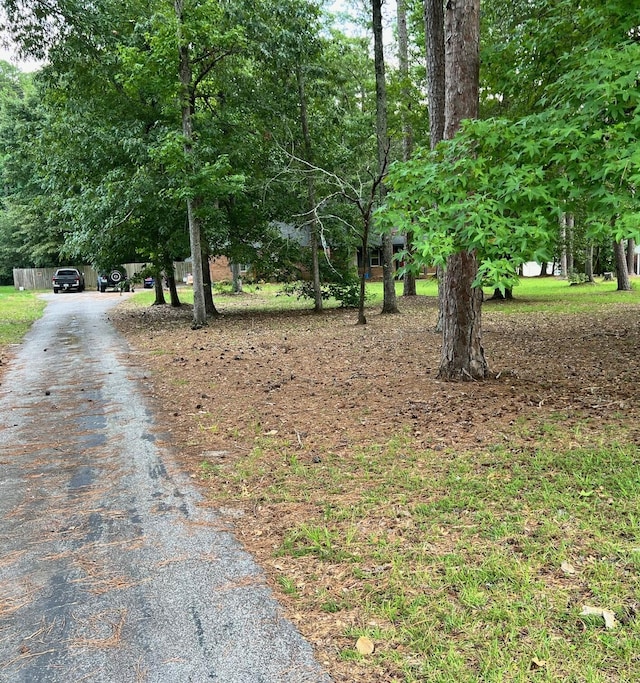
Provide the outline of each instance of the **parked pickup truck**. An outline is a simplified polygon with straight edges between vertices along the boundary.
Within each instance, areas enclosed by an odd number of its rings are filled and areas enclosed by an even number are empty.
[[[60,291],[71,291],[73,290],[81,292],[85,289],[85,284],[84,275],[74,268],[59,268],[54,274],[52,280],[53,292],[57,294]]]

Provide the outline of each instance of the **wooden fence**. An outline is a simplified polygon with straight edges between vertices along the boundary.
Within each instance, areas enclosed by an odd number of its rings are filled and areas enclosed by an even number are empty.
[[[14,287],[19,290],[46,290],[52,288],[52,278],[57,268],[33,268],[29,269],[13,269]],[[85,276],[85,285],[87,289],[95,289],[97,284],[97,272],[92,266],[71,264],[63,267],[76,268]],[[174,273],[178,283],[185,281],[186,277],[191,271],[191,264],[187,262],[174,262]],[[145,267],[145,263],[130,263],[123,265],[129,277],[133,277]]]

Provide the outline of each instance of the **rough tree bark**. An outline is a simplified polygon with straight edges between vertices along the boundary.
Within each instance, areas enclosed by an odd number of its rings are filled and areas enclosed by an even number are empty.
[[[447,381],[482,379],[487,376],[487,365],[482,347],[481,316],[482,290],[478,288],[474,289],[470,286],[476,275],[478,266],[475,252],[464,251],[454,255],[448,265],[442,282],[443,290],[443,319],[444,323],[441,361],[438,377]]]
[[[161,273],[156,273],[154,280],[154,287],[155,299],[152,305],[166,305],[166,301],[162,284],[162,278]]]
[[[560,217],[560,241],[561,245],[560,266],[560,277],[564,279],[568,277],[567,241],[567,214],[563,213]]]
[[[171,270],[167,270],[167,281],[169,289],[170,296],[171,306],[176,308],[181,306],[181,303],[179,299],[178,292],[176,284],[175,275],[171,267]]]
[[[397,0],[398,59],[401,82],[401,109],[403,153],[403,161],[407,161],[411,158],[413,151],[413,131],[409,115],[411,110],[410,92],[408,87],[409,77],[407,16],[406,9],[406,0]],[[416,296],[416,277],[414,272],[406,272],[403,279],[403,296]],[[405,235],[407,258],[410,264],[413,260],[413,232],[409,229]]]
[[[427,80],[430,144],[432,149],[443,139],[445,119],[445,46],[444,33],[444,9],[443,0],[424,0],[424,16],[426,43]]]
[[[381,178],[385,176],[388,164],[390,144],[387,127],[387,103],[385,69],[383,46],[382,15],[382,0],[372,0],[372,10],[374,42],[374,57],[376,88],[376,126],[378,149],[378,173]],[[382,235],[383,284],[384,298],[383,302],[382,313],[391,314],[398,312],[394,275],[393,254],[393,242],[392,237],[388,232]],[[380,200],[384,201],[385,191],[384,183],[380,182],[379,190]]]
[[[205,239],[201,235],[202,253],[202,270],[203,294],[205,305],[205,309],[207,317],[214,317],[219,315],[214,303],[212,285],[211,274],[209,264],[209,251],[206,245]]]
[[[574,258],[574,239],[575,219],[574,214],[570,213],[566,215],[566,260],[567,276],[573,274],[575,269]]]
[[[635,250],[636,244],[635,239],[629,237],[627,244],[626,256],[627,258],[627,270],[629,275],[635,275]]]
[[[175,0],[174,8],[177,20],[178,32],[179,67],[181,113],[185,155],[189,158],[192,154],[194,101],[193,94],[193,80],[188,41],[182,34],[183,18],[183,0]],[[192,328],[197,329],[207,324],[207,314],[205,304],[203,281],[201,234],[200,220],[194,205],[195,200],[188,198],[186,202],[187,208],[187,215],[193,271],[193,280],[194,302]]]
[[[445,112],[445,50],[444,27],[444,5],[443,0],[424,0],[423,6],[426,42],[427,86],[429,121],[430,146],[432,150],[444,138]],[[438,318],[435,330],[442,333],[443,323],[442,279],[444,269],[437,267],[438,287]]]
[[[628,271],[624,241],[620,241],[614,242],[614,249],[617,280],[617,291],[631,291],[632,289]]]
[[[594,248],[593,244],[589,244],[585,249],[585,272],[586,278],[588,283],[594,283],[594,273],[593,266],[594,252]]]
[[[316,213],[316,196],[314,179],[312,173],[307,173],[307,193],[310,231],[311,265],[314,296],[314,312],[318,313],[322,312],[323,307],[318,250],[319,246],[318,229],[318,223]],[[306,91],[304,77],[300,64],[296,69],[301,125],[303,137],[306,161],[309,165],[313,165],[313,151],[308,119]]]
[[[239,294],[243,292],[242,281],[241,277],[240,264],[232,261],[231,265],[232,277],[232,292],[235,294]]]
[[[488,375],[488,369],[482,345],[481,308],[482,300],[482,289],[472,286],[478,271],[476,252],[462,250],[449,257],[442,282],[443,292],[443,335],[441,360],[438,377],[447,381],[482,379]],[[445,11],[445,120],[444,135],[446,139],[452,138],[458,130],[463,119],[477,117],[479,104],[479,0],[447,0]]]
[[[368,244],[370,228],[368,219],[365,215],[364,222],[362,240],[362,271],[360,275],[359,290],[359,299],[357,325],[366,325],[367,321],[365,313],[366,281],[367,276]]]

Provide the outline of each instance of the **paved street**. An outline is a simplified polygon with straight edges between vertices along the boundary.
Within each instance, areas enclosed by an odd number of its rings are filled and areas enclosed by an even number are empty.
[[[224,521],[199,505],[198,495],[189,481],[179,473],[143,393],[144,376],[108,321],[108,309],[122,300],[117,294],[86,293],[50,295],[45,315],[32,329],[1,382],[0,403],[0,681],[10,683],[74,683],[82,681],[112,683],[232,683],[329,682],[313,658],[310,646],[286,619],[267,588],[260,569],[226,529]]]

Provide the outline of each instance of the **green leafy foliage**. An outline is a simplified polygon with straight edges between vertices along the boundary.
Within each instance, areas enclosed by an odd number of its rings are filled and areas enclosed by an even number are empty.
[[[386,205],[378,215],[388,227],[404,230],[412,228],[416,238],[416,252],[423,262],[444,264],[448,255],[461,250],[476,250],[482,259],[477,284],[499,287],[511,287],[520,264],[529,260],[546,260],[549,247],[548,236],[551,226],[557,223],[558,209],[554,207],[554,197],[545,183],[546,175],[532,152],[523,141],[522,131],[505,120],[465,122],[464,132],[453,140],[443,143],[434,151],[422,150],[409,162],[395,164],[390,170],[388,181],[393,190]]]
[[[329,170],[363,168],[362,159],[372,157],[371,73],[366,41],[347,38],[323,26],[320,3],[289,0],[276,6],[267,2],[185,0],[179,19],[172,4],[101,1],[84,10],[75,0],[56,0],[45,7],[5,0],[13,35],[25,52],[48,56],[48,65],[38,74],[35,100],[6,119],[7,178],[11,174],[11,194],[1,218],[5,245],[15,244],[7,258],[7,265],[46,263],[68,256],[99,264],[141,260],[159,269],[188,254],[185,200],[198,198],[196,210],[209,251],[243,263],[251,262],[260,273],[287,279],[296,271],[286,250],[274,259],[274,238],[269,226],[274,219],[299,224],[306,211],[308,169],[293,168],[292,159],[303,151],[297,73],[303,76],[315,163]],[[180,44],[188,45],[192,70],[189,98],[193,108],[194,135],[187,140],[181,126],[181,88],[178,73]],[[333,201],[321,221],[331,247],[345,241],[345,211]],[[318,174],[318,197],[337,196],[324,177]]]
[[[360,282],[351,259],[351,252],[349,242],[341,245],[336,242],[336,248],[332,250],[330,255],[326,252],[320,255],[321,294],[324,301],[332,299],[338,301],[342,308],[357,308],[359,303],[360,289]],[[313,284],[309,280],[299,279],[284,285],[283,291],[289,295],[313,300],[314,296]],[[309,253],[302,250],[301,257],[302,273],[309,273],[311,261]]]
[[[638,235],[637,185],[640,178],[640,159],[636,142],[640,133],[640,86],[636,64],[640,63],[640,42],[630,37],[634,22],[614,7],[602,12],[617,19],[616,30],[610,26],[563,57],[553,79],[545,83],[537,111],[518,118],[495,118],[465,122],[457,138],[442,143],[435,151],[421,150],[410,162],[393,165],[388,177],[393,191],[379,215],[387,229],[414,230],[418,255],[426,263],[444,263],[448,255],[461,250],[476,250],[482,262],[476,283],[503,288],[511,285],[520,264],[528,260],[546,261],[551,257],[558,232],[558,219],[565,211],[581,216],[587,230],[585,240],[617,240]],[[590,26],[597,8],[590,7],[579,15]]]
[[[359,280],[355,275],[347,276],[342,279],[331,282],[323,282],[321,289],[323,301],[333,299],[339,302],[341,308],[357,308],[359,304],[360,294],[360,285]],[[313,285],[310,281],[301,280],[283,285],[283,292],[288,295],[295,296],[299,299],[305,298],[313,301],[314,295]]]

